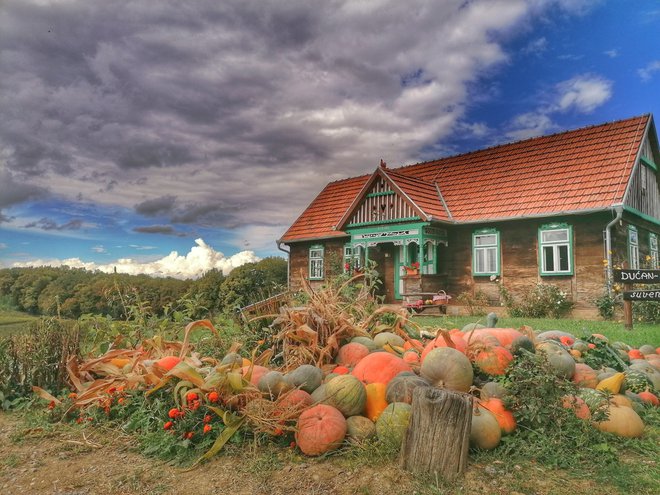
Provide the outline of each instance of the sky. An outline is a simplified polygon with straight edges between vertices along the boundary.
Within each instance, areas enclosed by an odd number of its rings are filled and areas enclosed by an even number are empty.
[[[651,0],[405,0],[324,1],[252,0],[3,0],[0,4],[0,267],[62,265],[193,278],[214,267],[228,273],[235,267],[267,256],[282,255],[275,242],[329,181],[372,172],[382,159],[394,167],[559,131],[650,113],[660,116],[660,2]]]

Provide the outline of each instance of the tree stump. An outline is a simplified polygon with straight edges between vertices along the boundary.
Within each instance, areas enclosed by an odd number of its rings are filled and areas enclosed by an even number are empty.
[[[419,387],[414,390],[410,423],[404,438],[400,454],[400,466],[405,469],[414,473],[437,475],[449,480],[454,480],[466,470],[472,414],[472,395],[433,387]]]

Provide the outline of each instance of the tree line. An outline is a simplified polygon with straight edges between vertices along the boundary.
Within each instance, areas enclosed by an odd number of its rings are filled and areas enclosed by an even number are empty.
[[[237,308],[256,302],[286,289],[287,279],[287,263],[283,258],[269,257],[255,263],[249,263],[236,268],[226,276],[219,270],[210,270],[196,280],[181,280],[173,278],[158,278],[144,275],[111,274],[68,267],[0,268],[0,301],[5,305],[31,314],[77,318],[86,314],[107,315],[117,319],[126,319],[135,309],[161,317],[184,306],[190,315],[200,318],[222,313],[233,313]]]

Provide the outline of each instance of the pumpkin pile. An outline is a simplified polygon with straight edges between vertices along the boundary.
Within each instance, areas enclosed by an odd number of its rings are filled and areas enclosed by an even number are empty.
[[[253,351],[249,359],[240,355],[238,343],[221,359],[196,354],[189,343],[192,330],[200,327],[219,333],[207,319],[187,325],[183,342],[165,342],[156,338],[145,341],[136,349],[115,349],[95,358],[79,361],[73,356],[67,366],[75,397],[70,409],[103,407],[109,390],[145,390],[147,395],[166,389],[172,390],[175,412],[164,428],[172,428],[185,411],[201,408],[222,420],[225,428],[208,455],[218,452],[234,432],[243,427],[269,435],[293,435],[298,448],[306,455],[318,456],[339,448],[347,442],[361,442],[373,438],[398,448],[408,427],[414,390],[420,387],[439,387],[475,395],[470,441],[473,448],[494,449],[503,437],[516,431],[516,411],[507,407],[507,390],[498,381],[516,362],[516,356],[533,354],[544,357],[558,380],[575,383],[575,393],[564,397],[561,404],[588,422],[594,410],[606,411],[605,419],[592,422],[597,429],[632,438],[643,434],[644,424],[638,412],[649,405],[657,406],[660,387],[660,350],[647,345],[634,349],[596,334],[582,340],[562,331],[536,333],[530,328],[486,328],[475,324],[449,331],[438,328],[428,340],[411,338],[409,330],[419,330],[408,318],[408,312],[383,308],[366,312],[360,296],[350,301],[342,300],[341,291],[313,291],[309,288],[310,302],[302,307],[284,309],[273,324],[267,350]],[[40,396],[52,402],[59,401],[44,390],[34,388]]]

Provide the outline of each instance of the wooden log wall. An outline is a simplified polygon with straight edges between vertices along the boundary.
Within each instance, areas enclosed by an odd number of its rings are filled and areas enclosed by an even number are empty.
[[[289,257],[290,261],[290,289],[294,291],[300,290],[302,286],[302,278],[309,278],[309,248],[313,245],[324,245],[324,280],[318,280],[310,281],[311,287],[319,287],[326,283],[329,276],[339,274],[343,269],[343,252],[344,246],[349,240],[349,238],[339,238],[341,239],[321,240],[323,241],[295,243],[290,245],[290,253]]]

